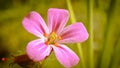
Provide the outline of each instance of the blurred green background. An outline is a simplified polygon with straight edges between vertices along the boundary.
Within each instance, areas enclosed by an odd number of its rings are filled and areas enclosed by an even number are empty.
[[[16,56],[20,55],[25,54],[25,49],[28,42],[37,38],[33,35],[29,33],[23,28],[22,21],[23,19],[26,15],[27,14],[32,11],[36,11],[40,13],[46,22],[47,22],[47,10],[50,8],[57,8],[68,9],[67,6],[66,0],[0,0],[0,58],[1,60],[4,56],[5,57],[9,59],[6,61],[4,61],[0,60],[0,68],[22,68],[17,64],[13,64],[13,66],[9,66],[10,63],[13,62],[12,56],[10,55]],[[93,19],[94,27],[94,43],[93,47],[94,53],[94,67],[97,68],[103,67],[104,68],[120,68],[120,0],[94,0]],[[88,30],[89,30],[88,26],[89,28],[87,17],[88,16],[87,13],[88,9],[87,8],[87,1],[89,0],[71,0],[72,5],[75,15],[77,21],[79,22],[79,21],[83,22],[87,29]],[[46,60],[42,66],[44,68],[63,68],[63,66],[57,61],[55,55],[54,57],[54,53],[52,53]],[[84,56],[86,67],[89,68],[88,64],[87,63],[89,55],[88,54],[88,48],[89,46],[88,41],[86,41],[82,43],[83,54]],[[69,47],[78,54],[78,50],[76,44],[67,44],[68,46]],[[81,63],[80,61],[79,64],[72,68],[82,68]],[[68,25],[69,24],[71,23],[69,19]],[[104,51],[106,52],[104,55]],[[105,57],[104,58],[104,59],[101,58]]]

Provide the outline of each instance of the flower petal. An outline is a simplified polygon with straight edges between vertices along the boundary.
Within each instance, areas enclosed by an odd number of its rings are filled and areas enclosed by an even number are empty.
[[[59,46],[52,46],[54,50],[56,56],[58,60],[63,66],[67,68],[71,68],[73,66],[77,65],[79,61],[79,58],[74,52],[64,45],[60,44],[57,45]]]
[[[50,53],[52,49],[51,47],[46,45],[44,41],[40,39],[38,39],[33,41],[32,41],[28,43],[26,51],[28,56],[29,56],[29,58],[36,62],[43,60],[48,56],[49,56]]]
[[[42,18],[37,12],[33,11],[31,12],[24,18],[22,23],[23,23],[24,28],[29,32],[39,37],[40,37],[44,34],[47,33],[48,35],[48,29],[43,19]]]
[[[75,23],[71,25],[70,25],[64,29],[65,30],[61,33],[61,37],[62,39],[58,42],[61,43],[73,43],[82,42],[88,39],[88,35],[89,36],[87,31],[85,27],[82,23]]]
[[[61,33],[61,32],[66,24],[68,20],[69,16],[69,14],[67,10],[63,9],[58,9],[50,8],[48,11],[48,26],[50,30],[50,32],[53,31],[57,33],[57,34]]]

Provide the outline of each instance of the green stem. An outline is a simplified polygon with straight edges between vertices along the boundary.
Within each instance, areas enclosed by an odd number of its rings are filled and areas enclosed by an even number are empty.
[[[89,51],[88,56],[89,54],[88,60],[89,58],[88,63],[88,67],[90,68],[94,68],[94,64],[93,55],[93,0],[87,0],[87,10],[88,8],[87,12],[88,16],[86,17],[88,17],[89,29],[89,42],[88,53]]]
[[[83,55],[82,48],[80,43],[77,43],[78,50],[80,58],[81,64],[82,64],[82,68],[86,68],[85,63],[85,59],[84,61]],[[71,17],[71,21],[72,23],[76,22],[76,19],[72,8],[71,1],[70,0],[66,0],[68,7],[68,8],[70,12],[71,16],[70,19]]]
[[[120,31],[119,34],[116,44],[117,42],[116,46],[114,50],[113,59],[111,64],[111,68],[118,68],[120,59],[120,53],[119,55],[120,51]]]
[[[100,68],[109,68],[110,63],[112,56],[114,45],[114,39],[113,41],[114,38],[113,33],[114,35],[115,28],[112,28],[116,26],[115,25],[112,21],[114,16],[113,17],[114,13],[114,10],[116,2],[116,0],[111,0],[109,8],[107,14],[107,22],[105,28],[106,26],[104,35],[104,39],[102,51],[101,55],[102,53],[101,57],[100,66],[99,64]]]
[[[66,0],[67,2],[68,8],[70,12],[71,17],[70,18],[72,23],[76,22],[76,19],[72,8],[71,1],[70,0]]]

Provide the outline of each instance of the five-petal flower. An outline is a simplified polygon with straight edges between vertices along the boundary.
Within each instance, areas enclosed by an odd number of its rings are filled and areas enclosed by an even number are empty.
[[[50,8],[48,11],[48,25],[46,25],[45,21],[43,19],[37,12],[33,11],[31,12],[24,18],[23,23],[24,28],[29,32],[33,34],[39,38],[28,43],[26,50],[27,54],[29,57],[31,59],[36,62],[43,60],[50,54],[52,50],[54,51],[58,61],[64,66],[68,68],[73,66],[77,64],[79,61],[79,57],[71,50],[66,46],[62,43],[73,43],[82,42],[86,40],[87,40],[88,36],[89,36],[87,31],[83,24],[81,22],[77,22],[73,24],[66,27],[65,26],[68,20],[69,16],[69,14],[67,10],[63,9]]]

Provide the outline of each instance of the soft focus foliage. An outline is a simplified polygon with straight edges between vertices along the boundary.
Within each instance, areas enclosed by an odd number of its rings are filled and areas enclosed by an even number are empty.
[[[0,59],[3,57],[6,57],[10,60],[6,61],[2,61],[0,60],[0,68],[9,68],[9,62],[10,64],[13,60],[12,59],[13,57],[11,55],[17,56],[25,53],[25,49],[28,42],[36,38],[34,35],[30,34],[24,29],[22,25],[22,21],[25,15],[29,13],[29,12],[33,10],[39,12],[45,20],[47,23],[47,12],[48,8],[62,8],[67,9],[67,5],[65,0],[0,0]],[[119,21],[120,15],[120,8],[119,10],[120,4],[120,0],[94,0],[94,23],[94,56],[95,68],[99,68],[101,64],[101,59],[104,55],[107,59],[103,64],[104,65],[109,65],[109,68],[119,68],[120,66],[120,43],[120,19]],[[71,0],[72,2],[73,10],[74,10],[77,21],[82,21],[88,29],[87,10],[87,5],[86,0]],[[63,68],[61,64],[57,61],[54,54],[52,53],[49,58],[48,57],[46,61],[44,61],[42,67],[45,68]],[[86,66],[89,55],[87,53],[87,49],[89,45],[87,40],[86,42],[82,43],[84,45],[82,45],[84,57],[86,61]],[[78,50],[77,47],[74,46],[77,44],[68,44],[68,48],[69,47],[78,54]],[[102,54],[104,50],[105,46],[109,46],[106,48],[108,52],[107,54]],[[13,65],[11,68],[21,68],[19,65],[15,64],[13,64]],[[79,61],[79,64],[73,68],[80,68],[81,64]],[[70,20],[68,24],[72,23],[70,22]]]

